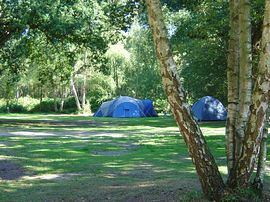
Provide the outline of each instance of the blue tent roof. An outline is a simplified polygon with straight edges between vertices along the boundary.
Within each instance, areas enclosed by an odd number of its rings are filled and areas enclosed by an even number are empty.
[[[221,121],[226,120],[227,116],[227,112],[225,108],[221,102],[217,99],[213,97],[209,96],[205,96],[196,102],[192,107],[192,111],[198,121]]]
[[[157,114],[153,107],[152,101],[150,100],[141,100],[133,98],[126,96],[122,96],[110,101],[104,102],[96,112],[94,115],[96,117],[113,117],[117,118],[132,117],[140,117],[153,116],[157,116]]]

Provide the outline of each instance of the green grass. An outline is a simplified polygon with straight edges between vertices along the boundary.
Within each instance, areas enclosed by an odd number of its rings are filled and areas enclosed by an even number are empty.
[[[188,155],[186,147],[183,140],[179,135],[178,129],[173,119],[169,117],[120,119],[104,118],[96,118],[85,116],[66,116],[39,114],[0,114],[0,162],[4,160],[15,162],[25,170],[22,176],[9,180],[0,180],[0,201],[126,201],[131,200],[135,201],[174,200],[186,200],[187,196],[192,195],[192,191],[200,192],[200,187],[195,170]],[[224,122],[201,123],[201,127],[205,135],[210,147],[214,154],[222,174],[226,174],[224,127]],[[269,181],[269,176],[265,179]]]

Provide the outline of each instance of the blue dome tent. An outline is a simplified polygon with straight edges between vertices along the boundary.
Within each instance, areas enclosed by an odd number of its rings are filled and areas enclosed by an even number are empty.
[[[152,101],[150,100],[141,100],[133,98],[126,96],[122,96],[110,101],[104,102],[96,112],[94,115],[96,117],[112,117],[116,118],[135,117],[158,116],[157,115],[157,114],[153,107]]]
[[[154,109],[152,100],[148,99],[144,99],[146,100],[141,100],[144,106],[144,112],[145,116],[149,117],[153,117],[157,116],[157,113]]]
[[[221,102],[217,99],[213,97],[209,96],[205,96],[196,102],[192,107],[192,111],[198,121],[222,121],[226,120],[227,116],[227,112],[225,108]]]

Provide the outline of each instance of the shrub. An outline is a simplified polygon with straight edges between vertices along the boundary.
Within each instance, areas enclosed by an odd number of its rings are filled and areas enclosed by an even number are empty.
[[[5,99],[1,99],[0,102],[0,112],[4,113],[8,112],[13,113],[25,113],[31,111],[39,102],[38,100],[30,97],[22,97],[17,100],[18,99],[13,99],[9,100],[9,103],[7,107],[7,103]]]
[[[159,99],[155,100],[153,104],[155,109],[157,112],[158,113],[170,113],[170,107],[168,102],[166,101],[168,100],[162,99]]]
[[[39,100],[34,98],[29,97],[31,96],[28,96],[24,97],[20,97],[18,100],[17,104],[23,106],[23,108],[26,109],[24,110],[28,112],[31,111],[38,103],[39,105]]]
[[[75,102],[75,97],[69,97],[65,99],[64,103],[63,112],[61,113],[75,113],[77,111],[76,100]]]
[[[54,104],[54,100],[49,98],[48,98],[44,100],[38,104],[34,106],[35,107],[31,109],[31,112],[45,112],[43,113],[55,112]]]

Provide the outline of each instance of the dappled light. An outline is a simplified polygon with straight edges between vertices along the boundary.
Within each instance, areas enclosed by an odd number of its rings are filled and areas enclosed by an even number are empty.
[[[120,123],[112,119],[104,118],[95,119],[95,125],[85,121],[80,122],[82,127],[78,128],[76,121],[76,116],[72,127],[66,128],[73,117],[64,116],[65,120],[61,120],[63,116],[59,118],[57,128],[54,130],[54,122],[51,129],[47,129],[47,125],[29,120],[30,128],[22,127],[15,123],[20,123],[20,118],[13,116],[14,121],[5,123],[13,129],[7,131],[5,127],[0,127],[0,144],[1,152],[0,159],[10,159],[2,161],[16,162],[14,169],[16,173],[5,176],[0,168],[1,182],[0,191],[3,197],[12,199],[21,196],[27,200],[37,196],[45,199],[48,194],[55,200],[62,198],[76,200],[81,197],[93,200],[119,200],[139,199],[143,195],[150,200],[154,199],[152,194],[157,193],[156,197],[167,197],[174,199],[189,191],[191,187],[200,191],[195,169],[187,152],[185,145],[172,118],[159,118],[141,121],[141,119],[124,119]],[[205,132],[207,140],[216,157],[220,172],[225,176],[227,172],[224,144],[224,123],[202,123],[201,128]],[[70,194],[66,196],[53,194],[62,190],[80,190],[75,197]],[[96,191],[88,191],[86,195],[83,191],[87,189]],[[28,126],[26,121],[23,126]],[[26,191],[30,195],[25,195]],[[45,118],[43,114],[42,121]],[[269,174],[266,179],[270,178]],[[42,192],[36,191],[41,189]]]
[[[178,130],[174,125],[173,119],[167,119],[159,118],[142,121],[137,119],[128,120],[128,119],[121,120],[121,125],[119,122],[107,118],[95,120],[95,124],[89,124],[85,121],[80,122],[81,127],[77,129],[76,121],[75,120],[71,128],[65,128],[72,118],[64,117],[66,120],[55,122],[45,123],[28,120],[32,128],[27,128],[27,121],[20,125],[20,117],[13,116],[12,120],[5,123],[13,129],[7,131],[6,127],[0,129],[0,144],[2,151],[0,158],[7,158],[16,159],[20,164],[26,173],[18,178],[18,182],[5,183],[5,186],[0,187],[5,197],[11,197],[10,193],[22,195],[26,189],[34,196],[36,188],[42,186],[46,192],[53,192],[54,187],[76,187],[80,189],[81,183],[85,184],[86,181],[91,181],[101,195],[112,195],[117,190],[124,193],[126,190],[150,188],[151,189],[159,189],[162,185],[161,181],[167,179],[169,183],[176,183],[178,177],[175,176],[184,174],[189,179],[196,180],[195,171],[191,163],[191,159],[187,155],[186,148],[182,140],[178,135]],[[47,130],[47,124],[53,127]],[[87,197],[93,197],[92,192]],[[72,183],[77,179],[79,183]],[[42,120],[47,117],[42,116]],[[169,127],[159,127],[166,125]],[[28,186],[29,182],[33,185]],[[57,125],[57,129],[53,128]]]

